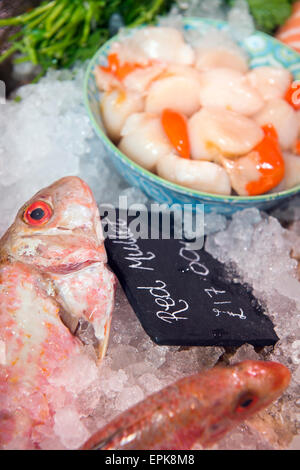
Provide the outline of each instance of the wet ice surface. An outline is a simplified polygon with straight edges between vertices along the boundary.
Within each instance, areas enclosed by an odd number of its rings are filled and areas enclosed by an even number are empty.
[[[144,332],[121,289],[118,288],[108,351],[99,369],[95,370],[93,359],[66,364],[65,374],[53,377],[53,384],[72,392],[72,400],[58,404],[52,430],[39,428],[41,449],[70,449],[79,447],[92,432],[129,407],[156,391],[182,377],[214,366],[220,359],[227,364],[246,359],[259,359],[276,360],[288,366],[293,375],[291,386],[281,398],[265,412],[234,430],[217,445],[215,449],[261,449],[299,447],[299,441],[293,440],[299,420],[300,342],[300,287],[297,278],[297,261],[289,255],[300,253],[300,198],[296,198],[283,210],[277,210],[271,217],[252,209],[236,214],[231,221],[220,215],[207,215],[204,220],[207,237],[206,250],[228,265],[228,276],[232,264],[246,282],[250,283],[272,319],[280,340],[274,349],[266,348],[258,353],[249,345],[230,351],[219,348],[199,348],[160,347],[154,344]],[[98,204],[107,202],[117,204],[119,195],[126,195],[129,202],[148,202],[146,197],[137,189],[130,187],[117,173],[109,161],[101,144],[92,131],[82,100],[82,87],[83,69],[74,76],[69,72],[52,72],[37,85],[30,85],[18,90],[21,102],[9,102],[0,108],[0,209],[1,213],[0,230],[1,235],[12,221],[19,207],[39,189],[66,175],[80,175],[91,186]],[[291,226],[289,231],[282,227]]]
[[[222,348],[210,347],[194,347],[190,348],[170,347],[161,347],[154,344],[145,333],[128,303],[122,290],[118,286],[116,297],[116,305],[113,318],[109,345],[107,354],[100,368],[99,387],[92,392],[99,396],[99,400],[91,416],[83,420],[87,429],[92,433],[100,426],[104,425],[120,413],[144,398],[184,376],[189,375],[214,366],[220,359],[226,363],[235,363],[246,359],[259,360],[275,360],[286,364],[295,374],[292,384],[284,396],[268,409],[267,413],[263,411],[250,421],[239,426],[222,439],[213,449],[220,450],[233,449],[265,450],[283,448],[287,448],[296,433],[297,409],[297,399],[299,399],[299,385],[300,377],[298,364],[291,364],[291,355],[287,345],[272,352],[269,347],[258,354],[251,345],[245,345],[235,350],[226,351]],[[195,444],[195,450],[200,450],[202,446]]]
[[[285,428],[279,431],[270,437],[275,445],[285,445],[294,433],[299,432],[300,360],[300,289],[298,269],[300,242],[300,233],[298,229],[299,205],[300,201],[299,197],[293,200],[285,210],[277,210],[275,213],[279,219],[264,214],[255,209],[248,209],[240,213],[235,214],[227,224],[227,228],[207,237],[205,248],[215,257],[227,265],[229,274],[232,266],[244,280],[254,287],[253,294],[265,305],[268,314],[275,326],[276,333],[280,339],[273,349],[265,348],[256,358],[280,361],[289,368],[292,373],[292,380],[288,390],[276,404],[271,407],[274,427],[280,428],[280,421],[283,420]],[[242,346],[230,360],[241,360],[249,356],[249,346]],[[294,230],[287,230],[282,227],[279,220],[284,224],[288,223],[287,218],[293,220]],[[263,424],[253,418],[252,423],[254,427],[260,428]],[[287,434],[283,438],[279,437],[282,431]],[[275,414],[280,411],[281,418]]]
[[[101,394],[97,407],[92,416],[85,421],[87,426],[92,432],[100,425],[105,424],[118,414],[147,396],[170,384],[181,377],[195,373],[202,369],[211,367],[216,363],[223,352],[223,348],[208,347],[204,348],[187,348],[160,346],[155,345],[144,331],[127,301],[125,295],[119,285],[116,295],[116,300],[107,355],[100,366],[101,382],[99,386]]]

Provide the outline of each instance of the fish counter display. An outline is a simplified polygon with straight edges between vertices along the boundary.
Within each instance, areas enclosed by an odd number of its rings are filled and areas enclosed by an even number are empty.
[[[114,299],[115,277],[106,267],[106,256],[99,214],[89,187],[77,177],[66,177],[39,192],[20,209],[13,224],[1,239],[1,292],[0,301],[1,391],[0,395],[1,411],[0,441],[2,448],[41,449],[44,435],[55,431],[56,418],[66,405],[78,407],[77,397],[78,387],[70,385],[66,372],[72,363],[79,361],[83,374],[79,378],[84,396],[90,378],[84,374],[91,367],[96,374],[96,363],[103,358],[107,345]],[[213,445],[235,426],[271,403],[285,390],[290,380],[290,371],[280,363],[257,361],[246,361],[230,367],[217,367],[183,379],[172,385],[151,395],[89,438],[83,449],[190,449],[196,443],[206,447]]]
[[[45,432],[55,431],[55,417],[70,401],[76,403],[76,391],[66,383],[65,371],[70,363],[79,360],[83,368],[92,367],[103,358],[107,347],[114,297],[115,277],[106,267],[106,256],[99,214],[89,187],[77,177],[65,177],[37,194],[20,209],[13,224],[1,239],[1,292],[0,301],[1,391],[0,395],[1,411],[0,441],[2,448],[39,449]],[[219,367],[183,379],[149,397],[117,418],[90,438],[82,449],[102,449],[171,450],[189,449],[196,443],[206,447],[211,446],[242,420],[246,419],[278,398],[289,384],[290,372],[285,366],[273,362],[246,361],[230,367]],[[81,377],[85,388],[86,377]]]
[[[108,150],[95,134],[84,104],[83,83],[88,62],[63,70],[50,69],[36,82],[20,87],[0,107],[0,437],[1,450],[225,450],[299,449],[300,334],[299,323],[300,299],[299,267],[300,263],[300,195],[295,195],[267,214],[251,206],[228,217],[219,213],[193,212],[186,203],[183,222],[194,235],[194,224],[201,231],[195,245],[184,237],[176,218],[183,208],[173,207],[173,218],[164,219],[169,207],[159,205],[159,213],[173,234],[141,237],[158,208],[155,200],[127,181],[113,166]],[[288,102],[287,89],[291,90],[291,72],[273,67],[248,72],[245,56],[237,48],[221,55],[209,48],[197,58],[209,89],[211,82],[225,85],[215,98],[226,100],[221,109],[199,101],[211,98],[211,92],[193,81],[199,72],[188,63],[175,63],[178,57],[191,59],[195,51],[177,35],[182,15],[177,10],[161,20],[161,33],[168,32],[178,46],[170,51],[166,42],[158,48],[173,64],[153,63],[144,66],[123,47],[124,60],[112,53],[95,74],[106,95],[100,109],[111,138],[116,143],[134,151],[142,145],[137,157],[159,156],[151,141],[153,134],[159,135],[160,164],[152,172],[168,164],[168,156],[185,163],[214,165],[225,174],[227,191],[244,195],[249,178],[235,181],[221,161],[220,150],[225,140],[224,159],[233,162],[271,150],[272,157],[283,162],[285,149],[297,161],[300,111]],[[282,169],[288,167],[291,187],[298,182],[298,163],[295,171],[283,163],[277,173],[272,165],[271,187],[286,183]],[[174,93],[168,97],[174,83],[189,82],[189,94],[177,93],[181,107],[189,106],[188,111],[172,108]],[[247,147],[233,155],[226,148],[236,140]],[[247,175],[261,183],[261,169],[247,167]],[[238,11],[247,18],[247,35],[252,20],[243,0]],[[58,2],[44,2],[39,11],[45,17]],[[27,74],[21,57],[14,69],[15,76]],[[133,87],[149,86],[159,95],[151,97]],[[131,44],[135,52],[147,42],[141,33],[140,42]],[[220,61],[227,80],[212,68]],[[254,105],[256,110],[236,110],[231,107]],[[237,82],[249,100],[234,99],[241,91]],[[284,133],[285,109],[291,119]],[[282,107],[264,112],[274,101]],[[253,116],[263,112],[264,117],[259,123]],[[78,1],[78,13],[87,7]],[[244,134],[236,130],[251,125]],[[199,145],[206,153],[198,158]],[[159,90],[164,80],[168,82],[166,89]],[[123,79],[130,88],[119,87]],[[145,148],[144,136],[150,139]],[[273,96],[265,98],[263,91]]]

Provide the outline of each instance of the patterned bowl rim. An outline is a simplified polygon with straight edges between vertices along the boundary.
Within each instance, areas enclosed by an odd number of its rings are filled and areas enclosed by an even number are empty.
[[[213,201],[238,203],[247,202],[266,202],[278,199],[290,197],[300,192],[300,184],[290,189],[274,193],[269,193],[264,195],[252,196],[236,196],[207,193],[187,188],[168,181],[145,169],[134,162],[119,150],[113,143],[97,123],[90,105],[89,95],[88,94],[90,77],[94,68],[97,65],[99,56],[106,56],[105,52],[109,46],[119,38],[119,33],[104,43],[94,55],[90,61],[86,70],[84,80],[84,104],[94,129],[97,134],[101,139],[110,149],[114,154],[118,158],[127,166],[147,179],[158,185],[181,194],[187,196],[197,199],[207,199]],[[192,17],[184,17],[183,24],[187,26],[192,23],[204,23],[217,26],[222,26],[225,28],[229,26],[227,22],[211,19]],[[257,35],[266,37],[269,41],[277,43],[283,49],[291,50],[296,56],[298,55],[300,61],[300,56],[297,52],[278,40],[267,34],[256,30],[252,37]],[[128,32],[131,30],[128,27]]]

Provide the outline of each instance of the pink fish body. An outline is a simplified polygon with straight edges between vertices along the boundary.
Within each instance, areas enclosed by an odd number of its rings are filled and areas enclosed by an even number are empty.
[[[290,373],[286,367],[278,363],[258,361],[246,361],[229,367],[216,367],[193,376],[184,378],[172,385],[152,395],[119,416],[91,437],[82,448],[86,450],[92,449],[113,450],[189,450],[196,442],[201,444],[204,448],[211,446],[235,426],[269,404],[279,396],[288,385],[290,380]]]
[[[296,51],[300,52],[300,1],[296,1],[293,5],[292,13],[285,23],[281,26],[276,34],[276,38],[283,42],[290,47],[295,49]]]
[[[77,177],[66,177],[39,192],[20,209],[14,222],[0,241],[0,448],[39,448],[35,430],[37,426],[50,425],[55,413],[56,389],[51,384],[51,377],[64,361],[82,353],[84,344],[92,344],[100,360],[106,352],[114,299],[115,278],[106,265],[106,255],[98,210],[89,187]]]

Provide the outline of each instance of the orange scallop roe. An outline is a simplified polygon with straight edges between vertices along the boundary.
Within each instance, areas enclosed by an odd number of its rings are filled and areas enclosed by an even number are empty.
[[[144,65],[142,64],[130,62],[124,62],[122,65],[120,62],[117,53],[112,53],[107,56],[108,66],[100,66],[100,67],[102,71],[110,73],[115,76],[115,78],[121,81],[129,74],[137,69],[142,69],[148,67],[149,64]]]
[[[161,116],[161,120],[163,128],[171,144],[177,151],[182,158],[190,159],[190,145],[187,127],[187,121],[186,117],[182,114],[176,111],[169,109],[164,109]]]
[[[271,124],[269,124],[262,127],[264,134],[262,141],[257,145],[249,155],[255,155],[256,159],[256,169],[260,172],[261,176],[258,180],[249,182],[246,186],[247,193],[251,196],[263,194],[278,185],[284,177],[285,169],[284,160],[279,145],[277,132]]]

